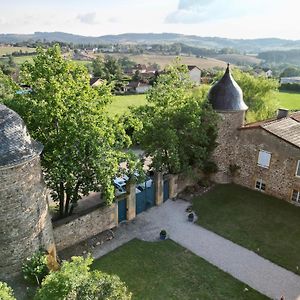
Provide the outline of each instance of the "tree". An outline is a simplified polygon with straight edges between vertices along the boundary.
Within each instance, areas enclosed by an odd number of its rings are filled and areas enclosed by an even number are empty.
[[[8,286],[5,282],[1,282],[0,280],[0,299],[3,300],[16,300],[16,298],[14,296],[12,288]]]
[[[34,300],[46,300],[50,299],[63,300],[109,300],[131,300],[131,294],[123,282],[115,275],[109,275],[96,270],[90,272],[90,267],[93,261],[91,257],[85,259],[81,257],[73,257],[71,262],[64,261],[60,270],[55,272],[51,272],[43,281],[41,287],[37,292]]]
[[[280,75],[280,77],[289,77],[300,76],[300,69],[298,68],[292,67],[288,67],[287,69],[286,67]]]
[[[5,75],[0,68],[0,103],[5,103],[15,97],[16,91],[18,90],[18,86],[17,85],[12,79],[9,75]]]
[[[196,92],[190,79],[189,79],[187,67],[180,65],[178,61],[174,66],[170,66],[166,73],[159,76],[156,83],[147,96],[148,104],[138,108],[133,108],[132,112],[142,125],[136,130],[135,134],[140,143],[142,148],[146,150],[147,155],[152,156],[152,165],[154,169],[174,173],[188,171],[195,167],[202,168],[216,145],[215,140],[217,136],[217,116],[203,96],[207,93]]]
[[[234,78],[243,91],[244,100],[249,108],[247,112],[246,118],[248,122],[266,119],[274,116],[276,110],[278,106],[276,98],[276,92],[278,89],[279,84],[276,80],[267,78],[264,76],[254,76],[248,73],[241,71],[235,68],[232,72]],[[224,74],[221,71],[216,77],[219,78]]]
[[[26,62],[21,69],[21,80],[32,88],[32,93],[28,93],[10,101],[9,106],[17,111],[23,118],[33,138],[43,143],[44,147],[42,158],[42,165],[45,175],[45,180],[52,193],[52,198],[59,203],[59,209],[61,217],[71,214],[78,200],[82,195],[86,195],[92,191],[101,191],[108,204],[112,202],[114,198],[113,178],[120,171],[120,161],[126,161],[129,168],[137,163],[134,159],[133,155],[129,153],[125,154],[122,150],[130,145],[130,140],[122,126],[108,117],[105,108],[111,97],[110,86],[105,84],[101,85],[96,89],[89,86],[89,75],[85,67],[64,59],[61,55],[59,46],[55,46],[46,50],[38,49],[33,64]]]
[[[99,57],[93,61],[93,64],[94,76],[99,77],[105,80],[109,83],[113,84],[114,91],[115,90],[119,90],[123,85],[123,74],[124,76],[120,63],[115,58],[109,55],[106,55],[103,60]]]

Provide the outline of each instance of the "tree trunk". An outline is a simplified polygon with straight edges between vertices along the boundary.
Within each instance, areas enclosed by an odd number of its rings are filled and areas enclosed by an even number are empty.
[[[64,215],[65,197],[64,185],[63,182],[60,182],[59,191],[59,213],[60,217],[63,217]]]

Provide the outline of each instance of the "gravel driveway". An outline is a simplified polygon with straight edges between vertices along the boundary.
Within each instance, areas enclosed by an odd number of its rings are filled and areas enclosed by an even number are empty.
[[[134,238],[138,238],[142,240],[149,241],[158,240],[160,229],[166,229],[169,237],[176,242],[236,278],[265,295],[273,299],[279,299],[283,295],[285,300],[300,300],[300,277],[293,273],[284,269],[261,257],[255,253],[229,241],[214,233],[187,221],[187,214],[185,211],[190,204],[184,201],[180,200],[173,201],[169,200],[159,207],[155,207],[137,216],[135,220],[120,225],[115,234],[115,238],[94,249],[93,256],[97,259]]]

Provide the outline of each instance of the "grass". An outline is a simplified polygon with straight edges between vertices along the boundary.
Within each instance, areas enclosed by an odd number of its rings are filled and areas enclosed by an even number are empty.
[[[292,110],[300,110],[300,93],[288,92],[279,92],[277,95],[279,101],[280,107]]]
[[[232,241],[258,253],[260,255],[296,273],[300,274],[300,258],[299,254],[300,244],[300,208],[284,201],[265,194],[235,185],[218,185],[213,190],[206,194],[193,200],[193,207],[199,218],[197,222],[200,225]]]
[[[25,53],[28,52],[33,52],[37,50],[35,48],[23,47],[18,47],[4,46],[0,46],[0,56],[1,56],[13,53],[14,52],[19,52],[20,50]]]
[[[94,262],[94,268],[99,269],[110,274],[116,274],[125,282],[129,289],[133,294],[133,300],[139,299],[144,300],[153,299],[157,300],[162,299],[215,299],[268,299],[234,278],[203,260],[177,244],[170,240],[153,243],[133,240],[128,243]],[[243,291],[247,287],[249,291]]]
[[[111,104],[109,104],[108,109],[110,115],[119,115],[123,114],[128,111],[130,106],[140,106],[146,104],[146,95],[144,94],[139,94],[135,95],[114,96]]]

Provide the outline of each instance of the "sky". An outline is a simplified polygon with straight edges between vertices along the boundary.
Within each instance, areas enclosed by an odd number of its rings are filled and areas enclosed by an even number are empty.
[[[131,33],[170,32],[203,36],[215,36],[233,38],[256,38],[275,37],[287,39],[300,39],[299,13],[300,9],[300,0],[294,0],[156,0],[31,0],[0,0],[0,33],[32,33],[36,31],[60,31],[88,36],[99,36],[109,34]]]

